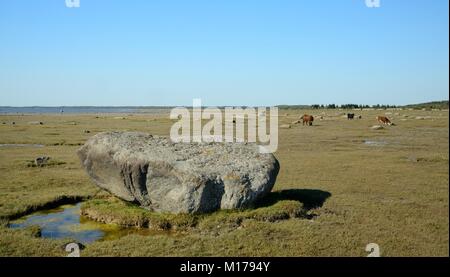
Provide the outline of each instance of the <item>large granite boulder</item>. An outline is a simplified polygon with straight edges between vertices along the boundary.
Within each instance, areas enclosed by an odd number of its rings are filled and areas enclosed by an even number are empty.
[[[78,150],[78,154],[86,171],[98,186],[110,192],[123,200],[135,202],[146,208],[156,211],[178,213],[196,213],[209,212],[221,209],[230,209],[251,207],[256,201],[271,191],[279,171],[279,164],[276,158],[271,154],[260,154],[257,144],[243,143],[172,143],[170,139],[137,132],[107,132],[98,134],[92,137]]]

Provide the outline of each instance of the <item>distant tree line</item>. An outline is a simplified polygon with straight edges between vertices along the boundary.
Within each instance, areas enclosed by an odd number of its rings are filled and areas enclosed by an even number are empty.
[[[376,109],[380,109],[397,108],[397,106],[395,105],[384,105],[379,104],[373,105],[351,104],[341,104],[343,105],[331,104],[326,105],[320,104],[311,105],[311,108],[316,109],[362,109],[372,108]]]
[[[284,109],[306,109],[310,108],[317,109],[363,109],[371,108],[376,109],[402,108],[425,109],[449,109],[449,103],[448,99],[443,101],[436,101],[424,103],[403,106],[393,105],[378,104],[374,105],[350,104],[345,104],[339,105],[335,104],[331,104],[323,105],[325,104],[303,105],[280,105],[277,107]]]
[[[445,101],[436,101],[424,103],[407,105],[406,107],[408,108],[419,109],[449,109],[449,101],[447,100],[443,100]]]

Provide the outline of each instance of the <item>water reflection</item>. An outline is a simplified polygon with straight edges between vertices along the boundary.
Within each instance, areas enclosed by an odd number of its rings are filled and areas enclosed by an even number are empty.
[[[90,220],[80,215],[81,202],[75,205],[65,205],[55,209],[37,212],[12,222],[9,225],[10,228],[25,228],[31,226],[39,226],[41,230],[41,237],[45,238],[58,239],[69,238],[84,244],[88,244],[100,240],[110,240],[119,238],[130,234],[145,235],[164,234],[169,236],[170,232],[149,230],[150,229],[125,228],[112,224],[105,224]]]

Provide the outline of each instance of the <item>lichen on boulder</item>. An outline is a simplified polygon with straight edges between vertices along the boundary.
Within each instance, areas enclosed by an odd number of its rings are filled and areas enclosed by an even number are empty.
[[[186,213],[202,213],[215,211],[221,209],[239,209],[252,207],[256,201],[268,194],[274,186],[279,169],[279,163],[273,154],[260,153],[258,145],[251,143],[173,143],[169,138],[156,136],[139,132],[104,132],[92,137],[77,151],[83,166],[96,185],[124,200],[137,203],[143,207],[157,212]]]

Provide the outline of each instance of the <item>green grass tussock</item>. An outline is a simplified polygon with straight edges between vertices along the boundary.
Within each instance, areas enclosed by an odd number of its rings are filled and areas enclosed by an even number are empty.
[[[81,205],[81,211],[83,215],[91,219],[105,223],[114,224],[125,227],[147,228],[161,230],[167,230],[171,229],[180,230],[187,230],[197,227],[203,230],[214,229],[216,226],[239,227],[244,220],[249,219],[253,219],[259,221],[274,222],[291,218],[307,218],[307,213],[302,203],[292,200],[286,200],[278,202],[268,207],[262,207],[254,209],[240,210],[223,210],[208,214],[176,214],[152,212],[130,203],[125,202],[113,197],[108,198],[88,200]]]

